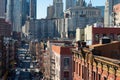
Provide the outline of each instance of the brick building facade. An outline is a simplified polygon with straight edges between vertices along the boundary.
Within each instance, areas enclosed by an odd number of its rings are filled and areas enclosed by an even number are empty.
[[[86,47],[86,45],[82,43],[80,47],[78,44],[74,43],[74,45],[73,47],[72,42],[68,41],[48,41],[47,46],[47,50],[42,50],[38,57],[39,62],[42,62],[42,65],[39,66],[42,67],[44,75],[48,76],[49,78],[46,79],[57,80],[93,80],[119,80],[120,78],[120,63],[119,59],[120,53],[120,46],[119,48],[120,42],[116,41],[110,43],[104,44],[99,44],[93,45]],[[39,46],[38,53],[40,49],[40,48]],[[41,55],[43,56],[41,58],[40,54]],[[42,48],[41,46],[41,50]],[[50,63],[49,61],[50,59]],[[48,74],[47,72],[48,70]]]
[[[95,55],[94,56],[95,52],[92,52],[90,48],[82,48],[79,50],[73,49],[72,54],[73,54],[72,58],[73,57],[72,65],[74,66],[72,66],[73,70],[73,80],[120,80],[120,66],[119,62],[120,63],[119,59],[117,59],[109,58],[109,55],[113,53],[107,53],[107,52],[103,54],[107,54],[107,56],[106,57],[102,57],[105,55],[101,56]],[[116,45],[116,43],[106,44],[106,46],[108,46],[110,48],[111,47],[114,45]],[[100,46],[104,48],[102,51],[103,51],[107,48],[104,47],[105,45]],[[108,45],[113,45],[111,46]],[[114,50],[113,48],[112,50]],[[101,53],[102,55],[102,52]]]
[[[0,79],[6,80],[7,76],[9,72],[7,72],[11,69],[14,69],[16,67],[14,66],[15,60],[15,53],[17,49],[17,46],[16,41],[15,41],[10,38],[5,38],[4,36],[0,36]]]
[[[85,41],[86,41],[88,45],[97,44],[99,44],[101,38],[105,36],[109,37],[112,41],[117,41],[115,40],[119,41],[120,39],[120,31],[119,33],[120,29],[120,28],[114,28],[116,27],[111,28],[99,27],[91,26],[87,26],[84,31],[84,35]]]
[[[71,75],[72,71],[72,65],[71,67],[72,59],[71,48],[74,46],[70,45],[72,43],[69,41],[48,41],[48,51],[50,54],[50,79],[53,80],[61,80],[65,79],[68,80],[72,80],[72,73]]]

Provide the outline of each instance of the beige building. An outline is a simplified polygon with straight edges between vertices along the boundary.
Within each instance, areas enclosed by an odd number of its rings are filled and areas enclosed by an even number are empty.
[[[114,22],[115,26],[120,26],[120,4],[118,4],[114,6]]]
[[[76,41],[83,41],[84,39],[84,29],[77,28],[76,31]]]
[[[87,26],[84,31],[85,36],[84,34],[85,42],[87,42],[87,45],[91,45],[92,43],[93,38],[92,35],[93,35],[92,32],[92,26],[87,25]]]

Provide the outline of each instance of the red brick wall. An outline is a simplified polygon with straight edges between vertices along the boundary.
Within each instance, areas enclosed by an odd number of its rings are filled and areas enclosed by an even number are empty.
[[[103,37],[103,34],[106,34],[109,38],[110,34],[114,34],[114,40],[118,40],[117,35],[120,34],[120,28],[95,28],[93,27],[92,31],[93,37],[92,35],[93,39],[93,44],[98,44],[99,42],[100,41],[95,41],[95,34],[99,34],[101,36],[99,38]]]

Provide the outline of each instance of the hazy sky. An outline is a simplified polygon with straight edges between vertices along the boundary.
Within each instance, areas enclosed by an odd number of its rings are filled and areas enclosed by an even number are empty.
[[[52,5],[53,1],[54,0],[37,0],[37,19],[44,18],[46,17],[47,11],[47,6]],[[107,0],[91,0],[94,7],[95,6],[101,6],[105,5],[105,1]],[[84,0],[88,3],[90,0]],[[64,8],[65,6],[65,0],[63,0],[64,2]]]

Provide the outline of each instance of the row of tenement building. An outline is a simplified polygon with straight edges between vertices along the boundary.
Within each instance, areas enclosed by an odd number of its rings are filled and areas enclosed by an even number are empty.
[[[81,41],[76,42],[60,40],[53,41],[49,40],[47,43],[47,47],[46,48],[46,43],[42,42],[38,43],[40,42],[33,43],[36,49],[36,58],[38,62],[37,67],[44,75],[46,80],[119,80],[120,78],[120,63],[119,59],[120,55],[120,42],[116,41],[104,44],[99,44],[88,46],[87,47],[85,42],[79,42]]]
[[[12,28],[10,23],[6,22],[4,18],[0,18],[0,80],[3,79],[1,80],[6,80],[10,70],[16,69],[15,68],[15,63],[16,55],[18,44],[17,40],[13,40],[12,37],[13,36],[15,35],[12,35]]]
[[[16,62],[15,59],[16,61],[16,55],[18,44],[18,42],[12,39],[10,38],[12,37],[8,37],[0,36],[0,79],[1,80],[1,79],[6,80],[8,75],[10,71],[11,70],[15,69],[16,65],[15,66]]]

